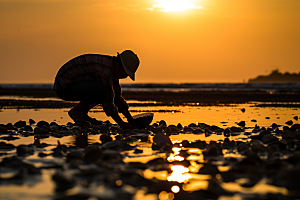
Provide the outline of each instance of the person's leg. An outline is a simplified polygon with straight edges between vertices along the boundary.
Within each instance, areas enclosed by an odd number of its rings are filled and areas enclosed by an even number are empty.
[[[77,83],[57,93],[58,97],[59,97],[64,100],[69,101],[81,101],[69,111],[69,116],[76,122],[77,120],[77,122],[81,121],[82,122],[87,120],[93,122],[93,124],[97,124],[97,120],[90,118],[87,114],[90,109],[98,104],[100,104],[105,96],[108,90],[104,85],[98,82],[80,82],[82,83]]]

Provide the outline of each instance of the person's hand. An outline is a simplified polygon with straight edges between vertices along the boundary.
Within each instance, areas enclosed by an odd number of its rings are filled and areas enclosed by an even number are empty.
[[[133,125],[132,125],[129,123],[123,122],[125,123],[120,124],[120,127],[123,129],[136,129],[137,127]]]

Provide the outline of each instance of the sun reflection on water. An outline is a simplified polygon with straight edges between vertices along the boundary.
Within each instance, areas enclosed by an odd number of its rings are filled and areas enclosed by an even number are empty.
[[[173,181],[181,183],[185,183],[189,180],[190,176],[189,173],[188,175],[189,170],[188,168],[182,165],[171,165],[171,168],[172,172],[167,178],[168,181]],[[181,150],[181,148],[177,147],[173,147],[173,149],[172,149],[174,153],[170,154],[168,158],[166,159],[170,162],[177,161],[183,161],[184,159],[185,158],[179,155]]]
[[[167,159],[169,162],[176,161],[183,161],[184,159],[183,157],[179,155],[180,153],[181,148],[177,147],[173,147],[172,149],[174,153],[171,153]]]

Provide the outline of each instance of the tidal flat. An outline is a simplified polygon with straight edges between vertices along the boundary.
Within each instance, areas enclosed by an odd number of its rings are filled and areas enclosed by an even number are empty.
[[[186,100],[187,95],[183,98],[161,93],[151,94],[145,99],[145,95],[139,98],[135,96],[127,96],[132,114],[147,112],[154,112],[154,119],[146,129],[123,130],[104,114],[100,106],[90,110],[89,115],[103,121],[101,125],[86,127],[75,126],[66,113],[75,102],[64,102],[70,104],[55,108],[44,106],[35,107],[36,103],[46,101],[60,102],[55,96],[47,95],[34,96],[3,93],[0,123],[0,187],[1,199],[161,199],[300,199],[300,151],[299,98],[298,94],[283,97],[279,95],[270,100],[273,94],[248,94],[247,97],[239,98],[243,93],[230,94],[231,100],[223,93],[210,94],[200,100],[204,92],[192,95],[193,99]],[[26,101],[32,102],[24,106]]]

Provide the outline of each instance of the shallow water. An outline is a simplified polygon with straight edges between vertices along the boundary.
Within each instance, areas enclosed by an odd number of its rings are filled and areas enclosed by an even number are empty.
[[[153,122],[166,121],[167,125],[180,123],[184,126],[194,123],[205,123],[211,125],[215,125],[224,128],[233,126],[237,126],[237,122],[246,121],[246,132],[251,132],[254,126],[269,127],[274,123],[283,126],[291,119],[294,123],[299,123],[294,117],[299,115],[299,109],[296,108],[254,107],[254,104],[238,104],[240,105],[220,106],[209,106],[205,107],[197,106],[185,106],[169,107],[165,106],[159,107],[132,107],[132,114],[136,114],[140,112],[154,112],[154,118]],[[136,141],[131,144],[136,146],[144,152],[138,154],[134,153],[134,150],[122,151],[123,159],[124,163],[135,162],[145,163],[155,158],[164,158],[170,161],[178,161],[186,159],[190,161],[191,165],[187,167],[180,165],[171,166],[171,172],[164,171],[158,171],[147,169],[143,171],[143,176],[148,179],[154,178],[165,181],[174,181],[179,183],[172,186],[169,191],[162,191],[156,194],[145,194],[146,190],[140,189],[134,193],[133,199],[173,199],[177,189],[187,191],[206,190],[209,184],[210,175],[197,174],[204,160],[202,150],[194,148],[173,147],[174,153],[160,153],[151,149],[151,143]],[[53,169],[42,169],[42,176],[33,177],[22,184],[18,184],[12,182],[1,184],[0,189],[1,199],[54,199],[61,196],[55,192],[55,185],[52,180],[52,176],[57,170]],[[44,148],[36,148],[34,154],[30,156],[21,158],[25,161],[32,164],[37,167],[64,163],[64,158],[49,156],[42,158],[37,155],[41,152],[48,154],[56,145],[59,140],[61,144],[70,145],[75,145],[83,148],[88,144],[99,142],[99,134],[94,135],[90,134],[86,136],[66,136],[61,138],[57,138],[52,136],[39,141],[50,145]],[[18,110],[14,109],[3,109],[0,113],[0,124],[14,123],[20,120],[28,121],[29,119],[33,119],[37,122],[43,120],[50,122],[55,121],[60,125],[64,125],[71,121],[67,113],[68,109],[22,109]],[[263,195],[268,193],[284,195],[288,195],[288,190],[283,187],[277,187],[268,183],[268,180],[263,179],[253,187],[249,188],[241,187],[240,184],[244,180],[240,178],[239,182],[235,182],[221,183],[221,186],[228,191],[237,193],[231,197],[221,196],[218,199],[246,199],[250,196]],[[81,194],[86,193],[93,194],[94,197],[111,197],[116,191],[104,186],[93,185],[89,187],[77,186],[67,192],[70,194]],[[179,143],[183,140],[187,140],[191,142],[198,140],[213,141],[222,141],[225,139],[224,135],[213,134],[208,137],[204,134],[181,133],[171,135],[170,138],[173,143]],[[11,141],[5,141],[16,146],[22,144],[32,144],[34,141],[34,136],[23,137],[19,135],[19,139]],[[110,120],[100,108],[95,108],[88,115],[104,121]],[[243,156],[234,150],[223,150],[223,159],[228,158],[240,158]],[[249,141],[247,134],[243,133],[236,136],[230,136],[228,139],[238,141]],[[8,151],[2,150],[0,153],[7,152],[0,157],[0,159],[16,154],[16,150]],[[186,150],[191,155],[187,158],[183,158],[177,154],[182,150]],[[10,177],[14,172],[1,171],[0,176],[4,178]],[[218,164],[219,171],[227,171],[230,167]],[[124,186],[123,190],[135,190],[132,188],[125,188]],[[214,162],[223,162],[221,159]],[[5,140],[0,139],[0,142]]]
[[[285,125],[286,122],[290,120],[297,122],[293,117],[300,115],[299,108],[275,107],[255,107],[254,103],[249,104],[242,104],[218,106],[164,106],[142,107],[134,107],[130,108],[130,112],[134,115],[143,112],[154,112],[154,116],[153,123],[164,119],[168,125],[172,124],[176,125],[180,122],[184,127],[192,123],[205,123],[211,125],[222,126],[236,126],[236,122],[245,121],[247,126],[254,127],[256,124],[260,126],[268,127],[273,123],[280,125]],[[72,122],[67,113],[69,109],[2,109],[0,113],[0,123],[4,124],[9,123],[13,123],[22,120],[27,121],[31,118],[37,122],[43,120],[50,122],[54,121],[60,124],[65,124],[68,122]],[[91,117],[104,121],[108,120],[114,123],[110,117],[107,117],[101,108],[91,109],[89,113]],[[242,109],[246,109],[243,113]]]

